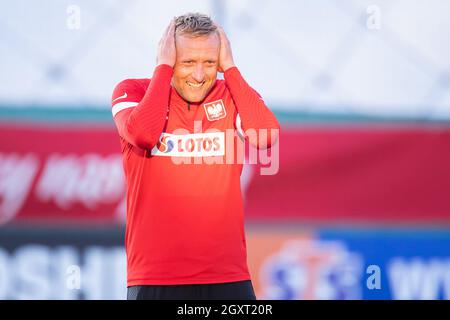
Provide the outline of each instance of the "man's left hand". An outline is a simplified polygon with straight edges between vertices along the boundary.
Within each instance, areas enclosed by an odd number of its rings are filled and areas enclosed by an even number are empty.
[[[234,62],[230,43],[223,29],[223,28],[216,24],[217,29],[220,39],[220,43],[221,43],[220,47],[219,66],[218,71],[220,72],[224,72],[230,68],[231,68],[235,66]]]

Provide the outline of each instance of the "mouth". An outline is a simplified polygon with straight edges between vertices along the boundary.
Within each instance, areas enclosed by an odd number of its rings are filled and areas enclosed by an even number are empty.
[[[186,81],[186,83],[189,87],[194,88],[198,88],[202,87],[205,82],[205,81],[199,83],[195,82],[192,82]]]

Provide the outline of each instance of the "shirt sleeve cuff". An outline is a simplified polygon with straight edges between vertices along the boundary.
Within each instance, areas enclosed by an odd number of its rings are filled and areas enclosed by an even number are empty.
[[[154,74],[160,74],[160,73],[164,75],[168,75],[172,76],[173,72],[173,67],[170,66],[166,64],[161,64],[156,67],[154,71]]]
[[[242,77],[240,73],[240,72],[236,66],[234,66],[228,69],[224,72],[224,76],[225,80],[228,78]]]

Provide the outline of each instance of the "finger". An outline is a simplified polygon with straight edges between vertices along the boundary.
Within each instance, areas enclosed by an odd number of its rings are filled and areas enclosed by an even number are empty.
[[[168,32],[167,36],[173,38],[175,34],[175,22],[173,19],[171,23],[169,26]]]
[[[216,23],[215,24],[215,25],[217,29],[220,33],[224,33],[224,30],[222,26]]]
[[[163,35],[165,38],[169,33],[173,23],[173,19],[166,28]]]
[[[218,32],[221,42],[225,42],[226,43],[228,39],[225,32],[222,27],[218,26],[217,27]]]
[[[160,39],[159,44],[160,45],[164,42],[167,37],[168,28],[167,30],[167,27]]]
[[[216,28],[218,33],[219,33],[220,36],[221,32],[223,32],[223,29],[217,22],[213,22],[213,24]]]
[[[169,25],[169,30],[174,30],[176,25],[176,20],[174,19],[176,18],[172,19]]]

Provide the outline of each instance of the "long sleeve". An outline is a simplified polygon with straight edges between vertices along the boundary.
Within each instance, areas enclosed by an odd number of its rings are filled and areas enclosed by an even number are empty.
[[[143,149],[150,149],[156,145],[165,125],[169,102],[171,85],[170,85],[173,72],[173,68],[167,65],[161,65],[156,67],[152,78],[146,90],[137,80],[125,80],[118,84],[115,89],[112,98],[112,109],[114,120],[120,136],[133,145]]]
[[[256,133],[256,138],[250,138],[248,142],[260,149],[268,148],[277,141],[279,134],[280,126],[278,121],[275,116],[265,104],[261,97],[254,89],[249,86],[242,76],[237,67],[233,67],[225,71],[224,76],[226,84],[234,101],[242,122],[242,128],[246,134],[247,139],[251,136],[247,133],[252,132]]]

